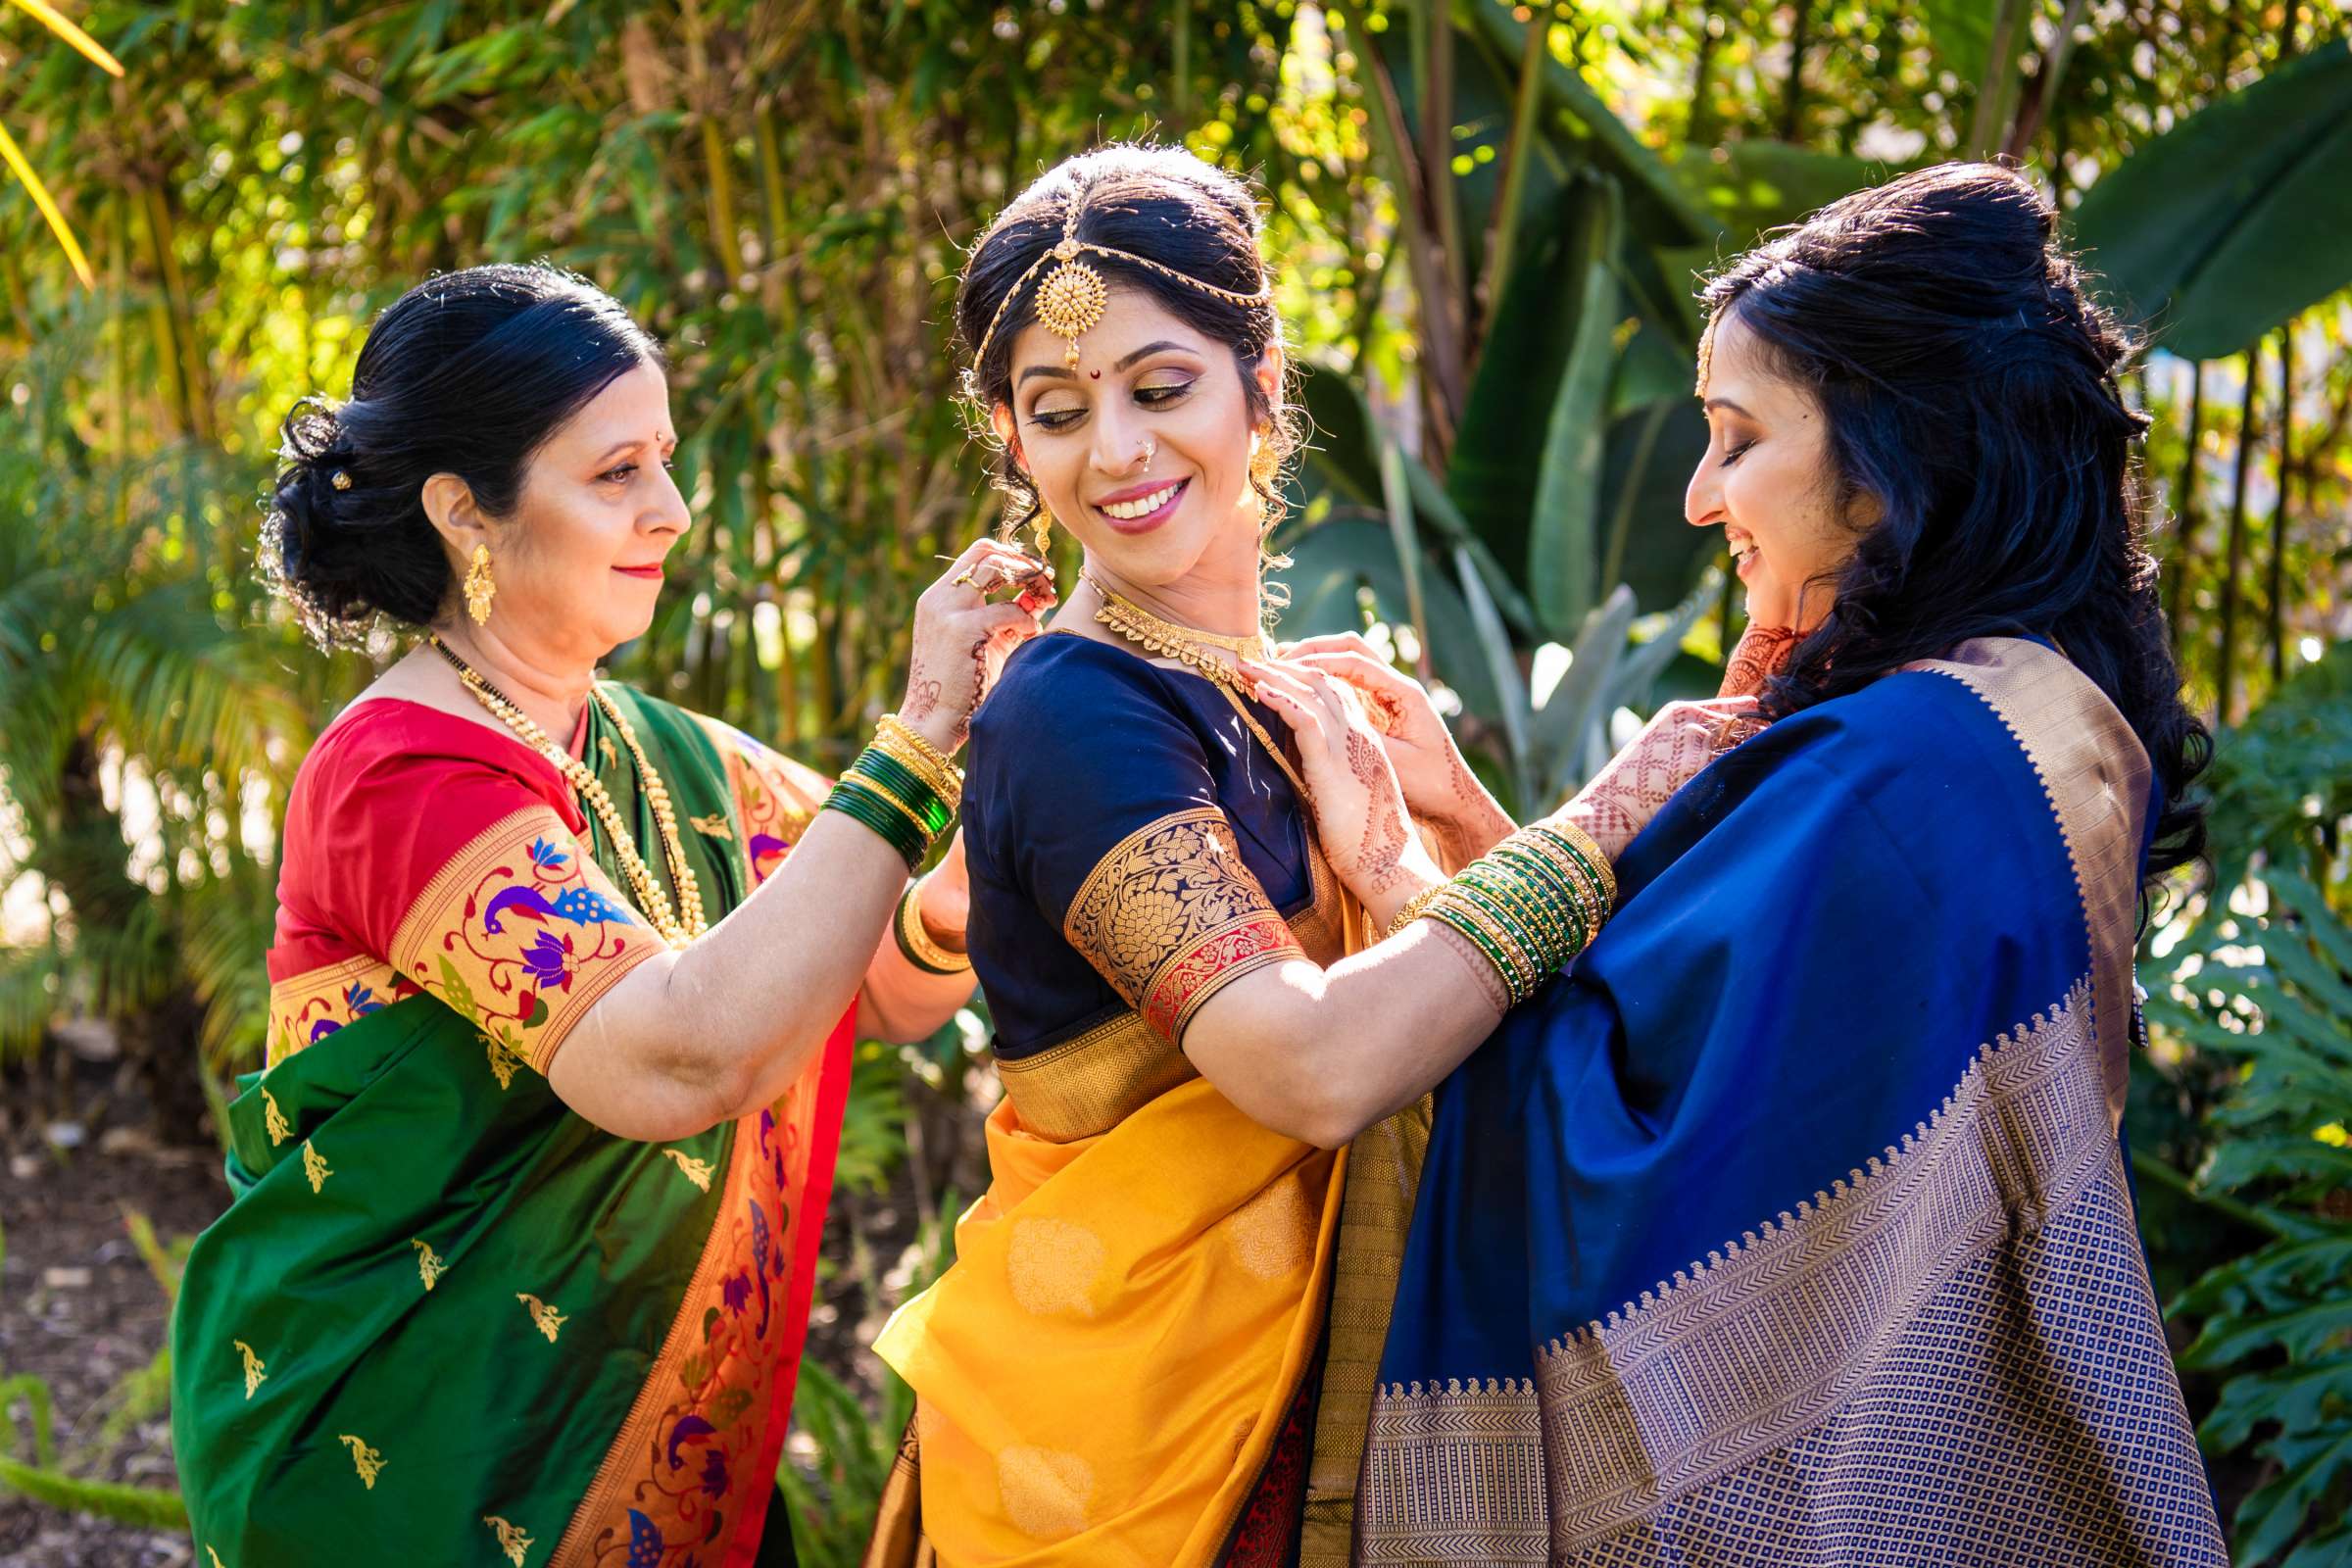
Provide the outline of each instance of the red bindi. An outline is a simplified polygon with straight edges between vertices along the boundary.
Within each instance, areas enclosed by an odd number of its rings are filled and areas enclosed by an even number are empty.
[[[1100,380],[1102,372],[1099,369],[1090,371],[1090,378]]]

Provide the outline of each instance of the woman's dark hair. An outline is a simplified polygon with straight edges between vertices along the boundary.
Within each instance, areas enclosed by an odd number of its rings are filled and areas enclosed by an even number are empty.
[[[269,503],[261,555],[263,572],[321,646],[358,642],[378,612],[416,626],[439,614],[453,585],[448,552],[420,503],[423,483],[436,472],[456,473],[492,517],[514,511],[529,458],[554,432],[613,380],[644,363],[662,364],[660,346],[607,294],[580,277],[545,265],[498,264],[436,276],[412,288],[375,319],[358,356],[350,401],[337,406],[317,395],[299,401],[282,424],[281,466]]]
[[[1259,293],[1267,282],[1259,210],[1247,183],[1178,147],[1114,143],[1065,160],[1033,182],[1003,210],[967,259],[955,308],[959,343],[968,361],[986,339],[989,352],[966,369],[962,387],[984,419],[998,405],[1010,404],[1012,343],[1034,318],[1040,277],[1031,277],[998,318],[1007,295],[1065,234],[1139,256],[1219,288],[1245,295]],[[1138,289],[1205,336],[1230,346],[1250,413],[1265,434],[1250,472],[1269,535],[1283,514],[1280,471],[1302,438],[1292,403],[1273,406],[1254,376],[1266,348],[1283,340],[1282,323],[1271,302],[1243,306],[1114,257],[1088,252],[1082,258],[1110,283]],[[998,442],[992,480],[1006,498],[1006,535],[1037,517],[1043,502],[1007,448]]]
[[[2048,638],[2114,702],[2145,747],[2163,793],[2151,872],[2193,859],[2204,847],[2203,806],[2187,788],[2211,759],[2210,733],[2184,706],[2143,537],[2143,498],[2132,444],[2148,421],[2122,402],[2116,375],[2138,347],[2088,291],[2075,263],[2055,241],[2056,212],[2018,172],[1992,164],[1946,164],[1845,197],[1739,259],[1704,287],[1713,331],[1731,314],[1755,334],[1775,370],[1810,390],[1825,412],[1837,501],[1874,500],[1882,514],[1834,579],[1835,605],[1766,688],[1765,709],[1775,718],[1854,690],[1906,662],[1940,657],[1967,638],[2028,634]]]

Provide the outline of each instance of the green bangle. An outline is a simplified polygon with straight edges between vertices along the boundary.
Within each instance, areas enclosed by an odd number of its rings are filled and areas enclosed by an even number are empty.
[[[898,810],[860,790],[838,782],[819,808],[838,811],[869,828],[899,853],[911,872],[918,866],[927,848],[917,827]]]
[[[946,829],[952,814],[935,790],[898,760],[869,747],[853,760],[847,771],[881,787],[919,818],[926,833],[935,837]]]
[[[1432,906],[1427,917],[1440,919],[1469,938],[1497,969],[1514,1004],[1533,994],[1533,976],[1523,954],[1517,950],[1506,930],[1482,908],[1463,896],[1458,886],[1454,896]]]

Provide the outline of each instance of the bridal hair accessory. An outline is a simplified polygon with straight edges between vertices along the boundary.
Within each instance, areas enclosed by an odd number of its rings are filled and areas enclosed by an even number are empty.
[[[1100,271],[1079,258],[1084,253],[1136,265],[1205,294],[1245,308],[1268,305],[1272,297],[1270,284],[1264,282],[1255,293],[1244,293],[1220,287],[1135,253],[1077,238],[1075,231],[1082,208],[1074,201],[1066,215],[1062,238],[1031,264],[1002,299],[982,337],[973,363],[983,364],[1004,316],[1028,285],[1043,270],[1036,297],[1036,317],[1040,324],[1065,340],[1065,364],[1074,369],[1079,362],[1078,337],[1100,322],[1107,302],[1107,288]]]

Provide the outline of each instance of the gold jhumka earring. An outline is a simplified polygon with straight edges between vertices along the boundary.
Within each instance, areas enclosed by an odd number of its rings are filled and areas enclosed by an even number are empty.
[[[476,624],[487,623],[497,587],[492,576],[489,553],[485,545],[477,544],[463,581],[463,591],[468,614]]]

